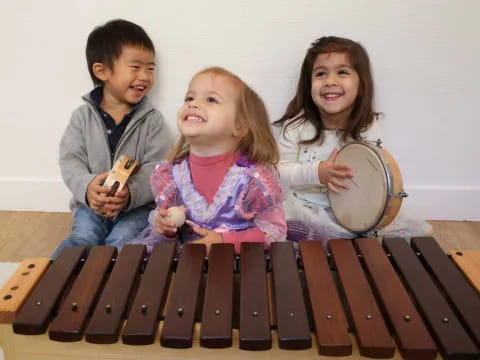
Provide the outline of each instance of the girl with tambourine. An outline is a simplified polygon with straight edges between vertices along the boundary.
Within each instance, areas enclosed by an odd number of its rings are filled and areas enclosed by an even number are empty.
[[[347,192],[355,183],[355,174],[352,167],[337,160],[339,148],[350,142],[376,142],[380,137],[377,121],[379,114],[373,110],[374,88],[368,54],[360,44],[348,39],[330,36],[321,38],[312,43],[307,52],[302,66],[296,94],[289,104],[284,115],[273,124],[282,128],[277,138],[280,154],[279,168],[281,181],[288,189],[284,206],[288,223],[288,240],[319,239],[325,242],[331,238],[352,238],[358,236],[357,232],[340,225],[332,211],[329,194],[333,195]],[[407,237],[425,235],[431,233],[431,226],[424,221],[415,219],[401,211],[390,224],[382,229],[376,229],[379,235],[391,235]]]

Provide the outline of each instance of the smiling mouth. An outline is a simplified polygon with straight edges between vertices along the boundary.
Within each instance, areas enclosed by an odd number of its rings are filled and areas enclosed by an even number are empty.
[[[142,92],[147,88],[144,86],[134,86],[130,87],[132,88],[141,92]]]
[[[202,123],[207,122],[204,119],[198,116],[194,115],[187,115],[184,119],[185,121],[189,121],[198,123]]]
[[[327,101],[334,101],[338,99],[343,95],[339,93],[327,93],[320,95]]]

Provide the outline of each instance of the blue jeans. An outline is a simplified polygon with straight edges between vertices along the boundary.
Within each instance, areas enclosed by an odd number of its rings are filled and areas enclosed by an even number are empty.
[[[102,216],[97,214],[90,208],[82,206],[75,213],[73,220],[72,231],[68,237],[59,245],[52,256],[52,258],[56,258],[63,247],[78,246],[85,246],[87,247],[101,245],[109,245],[114,246],[120,249],[125,243],[134,239],[148,224],[148,217],[151,207],[143,206],[118,215],[114,220],[104,220]]]

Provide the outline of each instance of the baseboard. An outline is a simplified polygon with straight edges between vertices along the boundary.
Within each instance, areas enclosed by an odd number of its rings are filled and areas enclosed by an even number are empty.
[[[415,215],[428,220],[463,220],[480,221],[480,187],[446,187],[425,186],[421,187],[406,187],[406,191],[409,195],[404,201],[402,206]],[[15,211],[36,211],[59,212],[69,211],[68,204],[71,194],[61,179],[31,178],[12,178],[0,177],[0,210]]]

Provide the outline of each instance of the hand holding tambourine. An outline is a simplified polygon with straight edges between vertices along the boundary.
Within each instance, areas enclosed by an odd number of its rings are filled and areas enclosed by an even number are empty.
[[[353,172],[349,166],[336,161],[339,151],[336,149],[334,149],[326,161],[321,161],[318,167],[318,177],[321,183],[327,186],[328,189],[333,192],[339,194],[341,189],[349,189],[349,187],[344,180],[353,176]]]
[[[329,186],[328,195],[333,214],[339,224],[351,232],[363,234],[383,228],[392,222],[400,209],[403,198],[408,195],[403,191],[403,184],[400,169],[390,153],[381,147],[381,142],[377,141],[375,146],[365,142],[353,142],[342,147],[334,156],[334,163],[343,164],[345,170],[334,172],[338,176],[343,176],[345,186],[350,189],[337,192]],[[347,167],[353,176],[344,176],[348,173]]]

